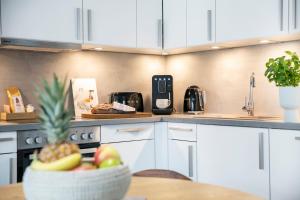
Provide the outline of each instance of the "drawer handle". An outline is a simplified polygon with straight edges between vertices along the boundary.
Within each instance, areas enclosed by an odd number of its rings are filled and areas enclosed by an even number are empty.
[[[178,131],[192,132],[193,132],[193,129],[191,128],[187,128],[173,127],[169,127],[169,130]]]
[[[300,137],[295,137],[295,140],[300,140]]]
[[[143,131],[147,129],[145,128],[128,128],[124,129],[117,129],[117,132],[130,133],[142,132]]]
[[[16,182],[15,178],[16,170],[16,159],[14,158],[10,158],[9,161],[10,172],[9,173],[9,183],[12,184]]]
[[[4,142],[13,141],[16,139],[14,138],[10,137],[12,138],[0,138],[0,142]]]

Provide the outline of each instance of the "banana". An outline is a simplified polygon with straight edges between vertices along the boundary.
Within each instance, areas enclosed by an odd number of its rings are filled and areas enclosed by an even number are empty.
[[[53,171],[63,171],[70,170],[74,168],[80,164],[81,160],[81,155],[80,153],[76,153],[65,157],[50,163],[44,163],[37,160],[34,160],[31,165],[31,168],[34,170]]]

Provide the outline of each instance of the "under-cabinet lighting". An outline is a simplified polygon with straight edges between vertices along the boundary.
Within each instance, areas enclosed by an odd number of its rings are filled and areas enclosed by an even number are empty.
[[[96,47],[98,48],[94,48],[94,50],[98,51],[102,51],[104,49],[101,47]]]
[[[220,49],[220,47],[218,46],[213,46],[210,48],[215,49]]]
[[[168,55],[168,52],[162,52],[162,55]]]
[[[262,44],[266,44],[272,42],[269,40],[260,40],[259,42]]]

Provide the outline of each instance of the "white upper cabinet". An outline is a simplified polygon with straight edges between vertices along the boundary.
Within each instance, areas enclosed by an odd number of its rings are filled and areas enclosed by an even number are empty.
[[[215,42],[215,18],[216,14],[215,7],[215,0],[187,0],[187,45],[188,47],[200,45],[207,44]]]
[[[246,192],[251,193],[269,200],[269,167],[268,136],[268,129],[236,127],[203,125],[197,125],[197,136],[198,182],[220,185],[225,187],[234,188]]]
[[[300,198],[300,161],[300,131],[282,130],[270,130],[270,164],[271,198],[273,200],[299,200]]]
[[[84,0],[83,3],[84,12],[83,16],[84,22],[84,44],[90,44],[103,45],[121,47],[136,47],[136,8],[136,0]]]
[[[20,39],[38,40],[59,42],[82,43],[82,0],[41,0],[1,0],[2,37],[6,37]]]
[[[137,47],[140,48],[162,49],[162,0],[137,0]]]
[[[274,36],[286,33],[288,33],[288,0],[216,0],[216,41],[221,42],[238,40],[259,38],[269,36]]]
[[[164,21],[164,48],[166,49],[181,48],[185,48],[187,43],[186,21],[187,11],[187,0],[165,0],[163,1],[164,5],[163,9]]]
[[[300,0],[290,0],[289,5],[289,20],[290,24],[289,25],[289,29],[291,33],[300,32]]]

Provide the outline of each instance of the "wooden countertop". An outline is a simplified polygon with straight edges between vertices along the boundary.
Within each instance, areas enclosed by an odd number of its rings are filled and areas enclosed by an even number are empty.
[[[128,194],[129,197],[145,197],[149,200],[202,200],[262,200],[262,199],[249,194],[245,193],[239,191],[211,185],[194,183],[189,181],[170,179],[153,178],[133,177],[132,182]],[[24,197],[22,189],[22,184],[16,184],[14,185],[0,187],[0,200],[24,200]]]

